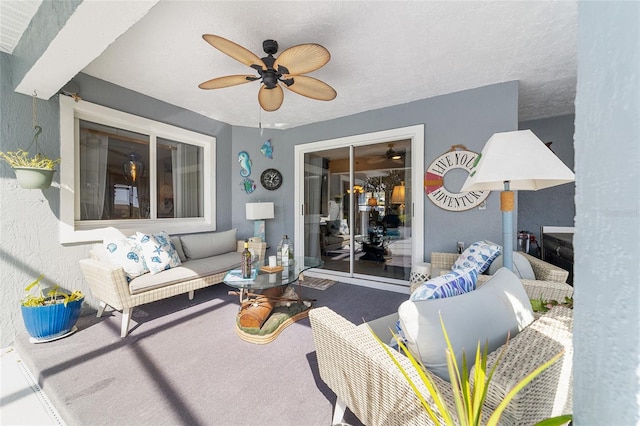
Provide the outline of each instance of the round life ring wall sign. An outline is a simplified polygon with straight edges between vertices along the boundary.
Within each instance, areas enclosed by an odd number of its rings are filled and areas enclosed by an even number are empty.
[[[424,178],[425,193],[430,200],[437,206],[448,211],[463,211],[471,209],[480,205],[489,195],[491,191],[469,191],[454,193],[448,190],[444,185],[444,177],[447,172],[454,169],[462,169],[470,172],[479,153],[466,150],[452,150],[436,158],[428,167],[425,173]]]

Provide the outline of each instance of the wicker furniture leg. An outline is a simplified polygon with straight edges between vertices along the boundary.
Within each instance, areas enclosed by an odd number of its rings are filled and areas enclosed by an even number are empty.
[[[332,421],[332,425],[342,424],[344,416],[347,407],[345,402],[344,402],[338,397],[336,400],[333,417]]]
[[[107,305],[104,301],[100,301],[99,304],[99,308],[97,312],[97,317],[101,317],[104,312],[105,309]]]
[[[122,313],[121,338],[127,337],[131,317],[132,311],[133,308],[123,308]]]

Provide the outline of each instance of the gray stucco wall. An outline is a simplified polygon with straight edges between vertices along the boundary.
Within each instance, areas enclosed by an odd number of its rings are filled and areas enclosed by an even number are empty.
[[[525,230],[534,233],[540,243],[540,226],[574,226],[575,208],[575,183],[569,183],[539,191],[519,191],[518,196],[518,231]],[[519,126],[519,130],[530,129],[544,142],[552,142],[551,149],[570,169],[574,170],[574,125],[575,115],[567,115],[558,117],[521,122]],[[526,162],[526,158],[514,160]]]
[[[578,67],[575,148],[576,183],[575,287],[574,362],[574,423],[578,425],[640,425],[640,287],[637,280],[640,275],[640,159],[640,2],[579,2]]]
[[[517,130],[518,82],[508,82],[417,101],[401,105],[361,113],[337,119],[280,131],[265,131],[261,138],[257,129],[233,128],[233,154],[246,149],[253,158],[260,158],[259,149],[265,139],[271,138],[276,150],[273,160],[269,161],[269,167],[277,167],[283,174],[284,182],[281,188],[275,191],[266,191],[258,184],[255,194],[247,195],[240,191],[240,178],[237,167],[233,172],[233,226],[246,231],[247,236],[252,234],[252,229],[244,217],[244,203],[251,201],[275,201],[276,218],[267,222],[267,240],[273,247],[285,233],[293,236],[295,210],[292,201],[297,183],[294,179],[294,145],[420,124],[425,124],[425,168],[434,159],[450,149],[452,145],[461,144],[478,153],[494,132]],[[493,192],[487,200],[487,210],[474,209],[463,212],[448,212],[437,207],[425,196],[415,202],[424,202],[424,250],[426,261],[430,256],[431,251],[456,251],[456,241],[465,241],[467,245],[481,239],[490,239],[497,242],[502,242],[501,214],[499,208],[499,194]],[[257,181],[260,173],[266,166],[264,160],[255,175]]]
[[[59,174],[54,175],[54,186],[45,190],[27,190],[20,188],[10,167],[2,160],[0,167],[0,277],[3,288],[3,296],[0,300],[0,324],[1,328],[0,347],[5,347],[11,343],[16,332],[22,330],[23,326],[18,301],[24,297],[23,288],[41,273],[45,273],[49,285],[56,283],[67,289],[81,289],[87,296],[86,311],[97,306],[84,282],[77,261],[87,256],[89,245],[83,244],[62,246],[58,241],[59,193]],[[84,100],[187,129],[216,137],[217,212],[216,217],[218,231],[231,228],[231,188],[229,182],[231,178],[231,126],[86,75],[80,74],[74,78]],[[15,77],[12,61],[14,57],[5,53],[0,53],[1,108],[2,128],[0,150],[5,151],[28,147],[33,137],[31,105],[32,97],[14,93]],[[59,111],[58,96],[54,96],[50,101],[37,100],[38,122],[44,130],[39,140],[45,153],[53,157],[59,156]]]

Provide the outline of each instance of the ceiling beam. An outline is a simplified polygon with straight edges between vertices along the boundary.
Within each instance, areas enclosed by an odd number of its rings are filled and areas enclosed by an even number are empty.
[[[148,1],[84,1],[79,5],[63,27],[53,39],[45,51],[28,70],[16,88],[16,92],[31,96],[36,92],[38,98],[48,99],[59,92],[61,88],[98,56],[113,42],[147,14],[150,9],[157,4],[158,0]]]

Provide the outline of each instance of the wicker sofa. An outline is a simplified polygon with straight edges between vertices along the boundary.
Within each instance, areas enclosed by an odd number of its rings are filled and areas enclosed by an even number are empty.
[[[365,425],[428,425],[433,423],[405,378],[365,325],[355,325],[327,307],[320,307],[311,311],[309,315],[315,344],[320,377],[337,396],[333,419],[334,424],[341,422],[347,406]],[[500,424],[519,425],[530,425],[549,417],[572,412],[572,310],[562,306],[557,306],[530,324],[510,340],[494,374],[483,409],[484,421],[496,409],[508,390],[531,371],[564,349],[562,358],[520,391],[501,416]],[[389,328],[394,326],[399,315],[393,314],[367,323],[384,342],[391,338]],[[409,375],[435,411],[435,404],[420,380],[418,374],[405,356],[395,353],[395,357]],[[450,384],[437,376],[432,377],[451,411],[455,407]],[[523,283],[528,296],[533,299],[548,294],[544,287],[544,281],[533,286]],[[488,365],[494,365],[502,347],[489,354]],[[560,297],[570,293],[559,294],[555,287],[550,292]]]
[[[128,281],[123,268],[110,262],[105,258],[103,244],[96,244],[90,252],[90,257],[79,261],[81,270],[93,296],[99,300],[98,318],[102,315],[107,305],[122,312],[121,337],[127,337],[133,308],[142,305],[188,292],[189,300],[193,299],[195,290],[221,283],[228,270],[239,267],[241,257],[237,254],[244,249],[244,241],[238,241],[233,250],[211,256],[199,257],[197,253],[202,253],[201,249],[188,252],[186,243],[189,239],[200,238],[198,245],[202,246],[202,238],[214,238],[216,233],[206,233],[175,236],[171,237],[182,261],[181,265],[153,275],[148,273]],[[250,242],[249,247],[260,259],[264,259],[266,248],[266,242],[255,243]]]

